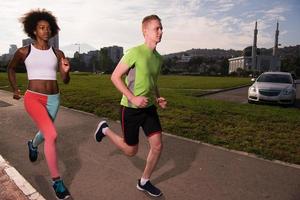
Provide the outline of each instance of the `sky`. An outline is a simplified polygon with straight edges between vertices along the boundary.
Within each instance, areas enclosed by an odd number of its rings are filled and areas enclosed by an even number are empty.
[[[279,23],[279,42],[282,47],[300,44],[300,0],[294,0],[172,0],[130,0],[126,1],[118,0],[66,0],[62,1],[54,0],[0,0],[0,55],[8,52],[10,44],[15,44],[20,47],[27,36],[23,31],[22,25],[18,20],[23,14],[33,9],[44,8],[52,12],[57,18],[60,29],[59,35],[60,41],[60,47],[69,57],[80,46],[74,44],[81,44],[81,52],[93,49],[99,49],[103,47],[115,45],[122,46],[124,50],[137,45],[143,43],[143,37],[141,31],[141,21],[143,17],[152,14],[156,14],[162,19],[163,31],[163,38],[157,48],[160,53],[165,54],[188,50],[194,48],[205,48],[209,49],[216,48],[241,50],[253,44],[253,32],[255,21],[258,21],[258,47],[271,48],[274,44],[274,37],[277,19]],[[90,48],[84,49],[88,44]]]

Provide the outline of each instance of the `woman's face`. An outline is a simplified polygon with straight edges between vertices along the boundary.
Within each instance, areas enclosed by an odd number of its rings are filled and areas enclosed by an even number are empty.
[[[48,22],[44,20],[40,20],[42,21],[38,21],[36,28],[34,32],[34,33],[36,37],[36,39],[40,39],[46,41],[48,41],[50,39],[51,35],[51,28]]]

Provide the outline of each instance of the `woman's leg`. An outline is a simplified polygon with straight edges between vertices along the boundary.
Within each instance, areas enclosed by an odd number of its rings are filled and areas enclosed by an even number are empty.
[[[46,107],[50,117],[51,117],[52,121],[54,122],[56,118],[58,110],[59,110],[60,101],[59,94],[55,94],[57,95],[49,95],[47,101],[47,103]],[[41,131],[38,131],[34,138],[32,142],[33,147],[38,147],[38,145],[42,143],[44,140],[44,139],[43,135]]]
[[[45,155],[50,173],[52,178],[60,177],[59,176],[56,151],[56,140],[57,134],[52,120],[48,113],[47,109],[46,108],[46,104],[48,99],[47,95],[43,95],[29,92],[26,92],[24,99],[24,101],[25,107],[28,113],[39,129],[43,134],[45,140],[44,149]]]

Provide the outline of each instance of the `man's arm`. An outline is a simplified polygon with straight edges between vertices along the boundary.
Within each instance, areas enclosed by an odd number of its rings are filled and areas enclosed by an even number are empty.
[[[128,88],[125,84],[123,80],[122,81],[122,76],[127,72],[129,68],[127,64],[123,63],[120,61],[116,67],[113,73],[112,72],[111,80],[115,86],[122,94],[126,96],[128,100],[136,106],[142,108],[142,107],[146,107],[148,103],[148,99],[146,97],[142,96],[134,96],[134,95]]]
[[[155,86],[154,90],[156,98],[156,100],[160,107],[164,109],[165,107],[166,109],[167,104],[167,100],[163,97],[160,96],[159,90],[157,86]]]
[[[156,85],[154,89],[155,95],[156,98],[160,98],[160,95],[159,90],[157,86]]]

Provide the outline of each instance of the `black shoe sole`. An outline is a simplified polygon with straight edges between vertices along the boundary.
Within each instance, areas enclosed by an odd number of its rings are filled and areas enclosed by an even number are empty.
[[[105,121],[103,121],[99,123],[96,129],[94,134],[94,138],[96,142],[101,142],[103,138],[104,136],[105,138],[105,136],[102,132],[103,136],[100,141],[98,141],[96,136],[101,127],[104,123],[108,123]]]
[[[35,162],[37,160],[38,156],[38,152],[35,154],[37,154],[36,158],[32,159],[32,157],[30,155],[31,150],[29,142],[30,143],[31,142],[32,144],[32,141],[28,141],[27,145],[28,144],[29,158],[29,159],[31,162]]]
[[[72,196],[70,195],[69,195],[65,197],[64,196],[63,200],[66,199],[70,198]],[[56,199],[61,200],[63,199],[56,197]]]
[[[136,186],[138,190],[146,192],[151,196],[154,197],[159,197],[164,193],[161,193],[157,195],[153,194],[146,190],[142,188],[137,184]]]

